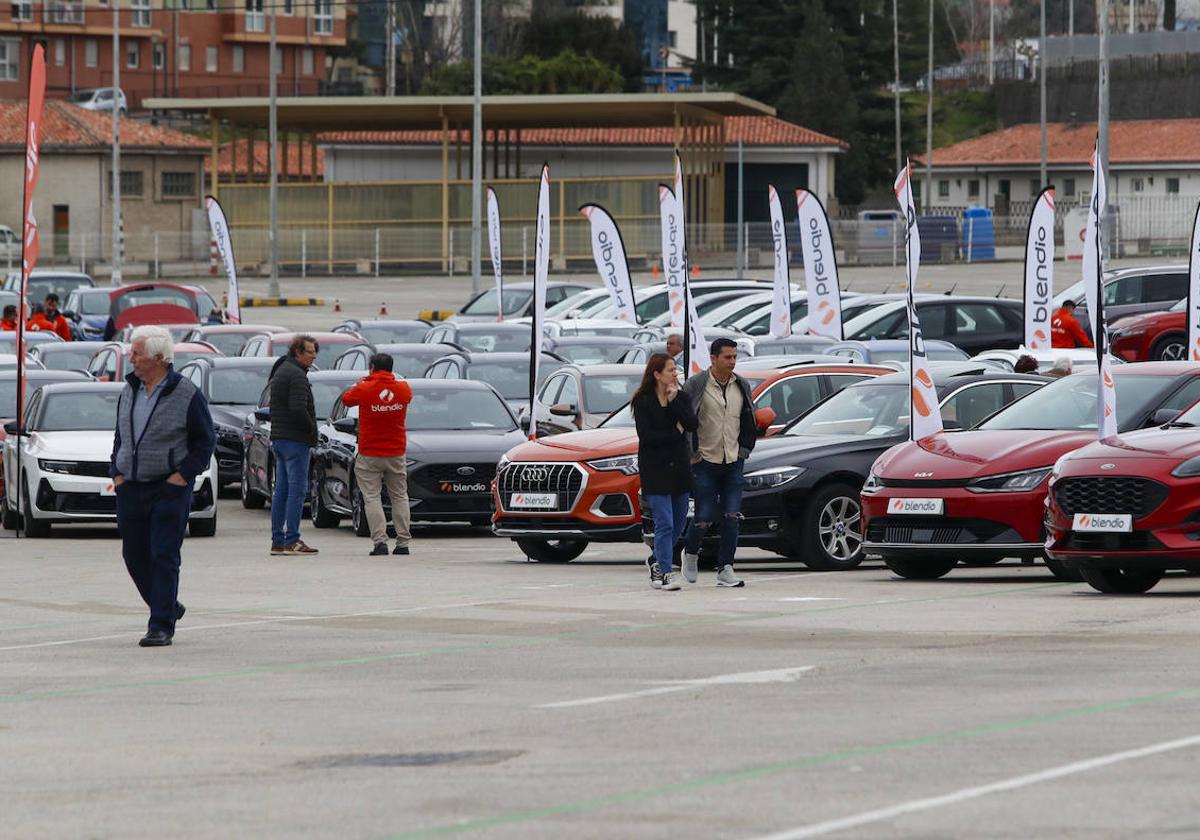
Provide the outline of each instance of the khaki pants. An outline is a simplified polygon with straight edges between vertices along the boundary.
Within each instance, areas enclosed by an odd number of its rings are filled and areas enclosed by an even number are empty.
[[[406,456],[366,456],[358,454],[355,463],[355,476],[364,501],[364,508],[373,543],[378,544],[386,541],[386,523],[381,500],[381,487],[386,484],[391,505],[391,516],[397,536],[397,545],[408,545],[411,539],[407,483]]]

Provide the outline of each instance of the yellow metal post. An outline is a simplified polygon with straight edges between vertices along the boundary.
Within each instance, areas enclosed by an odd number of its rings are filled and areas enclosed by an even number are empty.
[[[565,190],[565,180],[561,179],[558,181],[559,187],[559,237],[560,243],[559,248],[563,271],[566,267],[567,252],[566,245],[566,213]]]
[[[334,248],[334,184],[330,182],[326,184],[327,196],[327,264],[329,273],[332,274],[333,270]]]
[[[449,134],[447,117],[443,113],[442,120],[442,176],[441,181],[442,203],[442,272],[448,272],[451,257],[449,249]],[[459,143],[461,150],[461,136],[460,134]]]
[[[219,191],[218,187],[219,177],[219,143],[218,120],[214,117],[210,117],[210,152],[211,168],[210,191],[214,197],[219,197]]]

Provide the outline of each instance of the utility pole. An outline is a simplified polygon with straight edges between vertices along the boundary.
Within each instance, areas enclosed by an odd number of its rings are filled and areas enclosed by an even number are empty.
[[[112,0],[113,25],[112,44],[113,91],[112,122],[112,248],[110,285],[117,286],[121,285],[122,266],[120,166],[120,48],[119,21],[119,0]]]
[[[1045,53],[1046,47],[1046,0],[1039,0],[1040,21],[1038,59],[1039,88],[1040,102],[1040,186],[1044,188],[1047,184],[1048,177],[1047,172],[1047,89]]]
[[[1136,31],[1135,18],[1136,0],[1129,0],[1128,32],[1132,34]]]
[[[738,281],[742,280],[745,266],[744,191],[743,140],[739,138],[737,148],[737,174],[738,188],[736,204],[737,244],[736,267],[736,274]]]
[[[933,101],[934,95],[934,10],[935,0],[928,0],[928,85],[926,131],[926,165],[925,192],[922,202],[922,212],[929,213],[929,209],[932,205],[933,193],[932,154]]]
[[[989,0],[989,34],[988,57],[988,80],[989,86],[994,85],[995,79],[994,66],[995,34],[995,0]],[[932,18],[932,9],[931,11],[931,20]]]
[[[892,0],[893,24],[893,54],[894,76],[894,98],[895,136],[895,170],[899,172],[903,164],[902,158],[901,115],[900,70],[898,40],[898,0]]]
[[[395,0],[387,0],[387,50],[386,55],[387,73],[386,94],[390,97],[395,96],[396,88],[396,47],[395,43],[396,35]]]
[[[1108,0],[1099,0],[1098,9],[1100,13],[1099,28],[1098,131],[1098,157],[1106,177],[1108,172],[1109,142],[1109,88],[1108,45],[1109,5]],[[1101,207],[1101,213],[1106,208]]]
[[[276,10],[277,0],[271,0],[270,6],[269,87],[269,192],[270,214],[270,263],[269,296],[277,298],[281,296],[279,283],[278,262],[278,149],[277,126],[277,25]]]
[[[481,215],[482,193],[481,174],[482,170],[483,134],[481,99],[482,91],[482,27],[481,0],[474,0],[474,29],[473,34],[474,68],[472,141],[472,211],[471,256],[472,291],[478,293],[481,281]],[[498,302],[498,311],[502,313],[502,302]]]

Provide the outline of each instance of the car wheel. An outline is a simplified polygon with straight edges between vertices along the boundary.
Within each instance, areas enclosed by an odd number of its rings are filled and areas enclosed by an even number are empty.
[[[1043,560],[1047,568],[1054,576],[1058,580],[1069,582],[1080,582],[1084,580],[1083,573],[1077,568],[1069,568],[1059,561],[1047,557]]]
[[[1153,360],[1173,361],[1186,360],[1186,338],[1180,334],[1172,334],[1163,337],[1156,341],[1151,350],[1150,357]]]
[[[5,495],[0,495],[0,524],[5,530],[16,531],[20,526],[20,518],[15,510],[10,508]]]
[[[311,520],[314,527],[319,528],[334,528],[340,524],[341,516],[335,514],[328,510],[323,501],[322,486],[319,475],[314,471],[310,479],[312,490],[311,513]]]
[[[210,518],[194,519],[190,519],[188,525],[188,532],[190,537],[215,537],[217,529],[217,514],[214,508],[214,515]]]
[[[811,569],[822,571],[833,571],[853,568],[859,566],[863,557],[862,545],[863,541],[861,509],[858,490],[850,484],[838,483],[823,487],[809,503],[804,513],[799,542],[802,550],[800,559]]]
[[[361,493],[355,484],[351,489],[351,523],[357,537],[370,537],[370,530],[365,511],[365,503]]]
[[[588,545],[588,541],[567,539],[557,540],[529,539],[517,539],[517,545],[528,558],[537,562],[556,563],[566,563],[580,556]]]
[[[266,498],[250,487],[249,464],[248,459],[244,461],[242,471],[242,478],[240,484],[240,492],[242,504],[245,509],[260,509],[264,507]]]
[[[48,537],[52,528],[49,522],[42,521],[33,516],[28,488],[26,485],[23,489],[23,507],[24,513],[21,518],[22,522],[22,535],[27,538],[41,538]]]
[[[889,569],[898,576],[906,579],[919,580],[929,580],[941,578],[950,572],[958,564],[956,559],[941,559],[931,558],[918,560],[902,559],[888,559],[884,561]]]
[[[1081,570],[1084,580],[1097,591],[1108,594],[1141,594],[1154,587],[1163,577],[1164,572],[1160,570],[1146,569],[1102,568],[1085,568]]]

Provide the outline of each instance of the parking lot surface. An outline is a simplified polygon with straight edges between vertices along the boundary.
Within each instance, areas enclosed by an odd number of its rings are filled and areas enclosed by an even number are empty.
[[[1196,578],[1170,577],[1146,597],[1116,598],[1054,579],[1040,566],[1002,565],[963,570],[935,582],[899,581],[877,562],[848,573],[812,573],[752,551],[738,552],[746,589],[717,589],[709,572],[679,593],[648,588],[640,545],[597,546],[567,566],[527,563],[511,543],[466,528],[418,529],[411,557],[372,558],[348,529],[304,531],[319,557],[269,557],[267,515],[224,499],[216,538],[186,540],[180,598],[189,606],[172,648],[139,649],[146,614],[123,568],[115,532],[105,528],[56,528],[52,539],[20,540],[0,531],[0,834],[7,837],[501,837],[510,838],[995,837],[1195,836],[1200,833],[1193,779],[1200,748]]]

